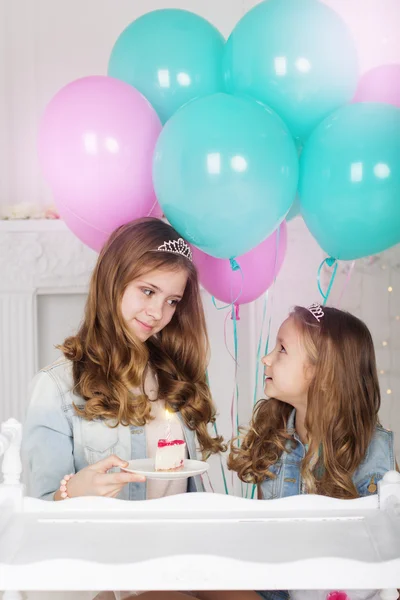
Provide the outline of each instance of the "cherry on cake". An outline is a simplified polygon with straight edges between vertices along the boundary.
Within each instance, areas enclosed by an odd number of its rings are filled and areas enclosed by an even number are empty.
[[[186,449],[186,443],[182,440],[175,440],[159,439],[155,460],[155,471],[178,471],[183,468]]]

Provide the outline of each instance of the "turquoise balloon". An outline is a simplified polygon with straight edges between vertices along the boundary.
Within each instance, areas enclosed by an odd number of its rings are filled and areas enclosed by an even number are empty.
[[[221,93],[191,102],[181,109],[168,121],[160,135],[156,148],[153,169],[153,180],[158,200],[169,222],[188,240],[208,254],[220,258],[231,258],[245,253],[257,245],[270,235],[284,218],[294,199],[298,181],[298,159],[295,145],[283,121],[269,109],[251,99],[231,96]]]
[[[351,260],[376,254],[400,242],[400,109],[390,105],[365,103],[345,106],[329,117],[315,130],[304,147],[301,159],[300,192],[301,212],[309,230],[327,254],[337,259]]]
[[[224,90],[222,67],[223,52],[225,40],[221,33],[207,20],[189,11],[177,9],[162,9],[145,14],[131,23],[121,34],[114,45],[109,62],[108,75],[122,80],[138,89],[152,104],[163,123],[183,105],[190,100]]]
[[[287,215],[286,216],[286,221],[290,221],[294,219],[295,217],[300,216],[301,216],[300,209],[300,203],[298,198],[297,195]]]
[[[305,140],[318,123],[332,112],[352,98],[356,88],[358,71],[356,49],[348,29],[337,13],[318,0],[268,0],[257,5],[240,20],[227,41],[224,62],[226,89],[229,93],[244,93],[250,95],[271,107],[287,124],[293,136]]]

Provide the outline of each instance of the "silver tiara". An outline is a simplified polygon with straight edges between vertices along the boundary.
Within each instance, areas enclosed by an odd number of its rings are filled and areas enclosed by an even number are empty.
[[[318,322],[324,317],[324,313],[322,308],[320,304],[316,303],[314,303],[308,307],[307,308],[307,309],[315,318]]]
[[[168,252],[181,255],[188,259],[188,260],[192,261],[192,252],[190,247],[182,237],[177,240],[173,240],[167,241],[157,248],[158,251]]]

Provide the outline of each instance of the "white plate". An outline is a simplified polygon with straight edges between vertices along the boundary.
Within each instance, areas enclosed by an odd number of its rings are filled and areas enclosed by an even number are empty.
[[[148,479],[162,479],[167,480],[184,479],[204,473],[209,469],[209,464],[205,462],[191,459],[185,459],[184,464],[182,469],[178,471],[155,471],[154,467],[155,463],[154,459],[146,458],[148,459],[137,459],[129,461],[129,466],[124,468],[120,467],[122,471],[137,473],[144,476]]]

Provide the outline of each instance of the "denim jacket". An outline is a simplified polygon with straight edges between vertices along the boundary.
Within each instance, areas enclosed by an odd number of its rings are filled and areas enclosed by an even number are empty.
[[[61,359],[55,363],[39,372],[32,382],[30,402],[23,434],[22,451],[23,461],[29,475],[28,492],[31,496],[47,500],[52,500],[64,474],[73,473],[112,454],[124,460],[146,458],[146,446],[145,427],[119,425],[111,429],[104,420],[89,421],[77,415],[73,405],[84,406],[84,400],[73,392],[72,363],[66,359]],[[123,488],[117,498],[128,500],[146,500],[146,483],[130,483]],[[190,459],[197,459],[196,433],[188,428],[179,413]],[[188,492],[198,492],[205,490],[200,476],[188,478]]]
[[[287,431],[298,442],[297,447],[292,449],[290,439],[286,445],[286,449],[277,462],[268,468],[277,478],[266,478],[260,485],[262,499],[271,499],[297,495],[304,493],[304,484],[301,477],[301,463],[307,450],[295,432],[295,418],[296,410],[294,409],[290,415],[287,426]],[[353,475],[353,481],[360,497],[366,496],[377,493],[377,484],[387,471],[396,469],[395,461],[393,433],[377,425],[364,459]]]

